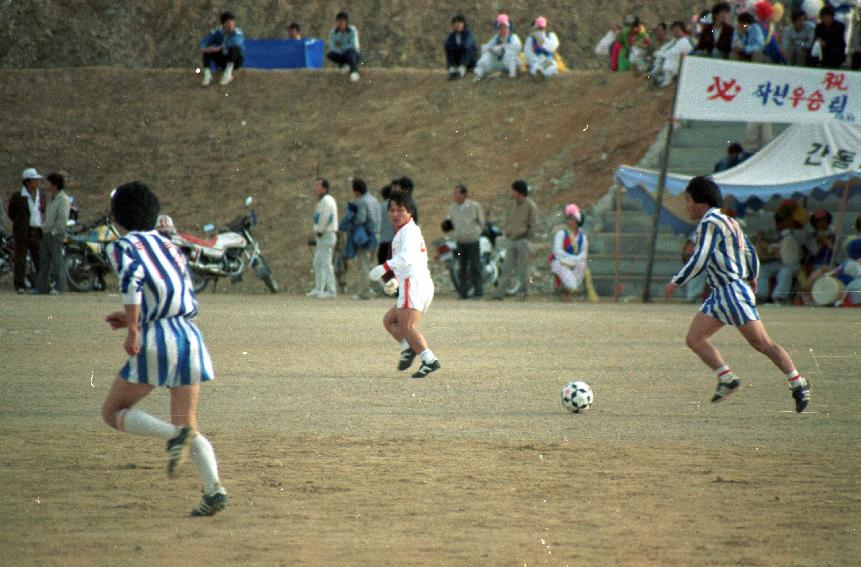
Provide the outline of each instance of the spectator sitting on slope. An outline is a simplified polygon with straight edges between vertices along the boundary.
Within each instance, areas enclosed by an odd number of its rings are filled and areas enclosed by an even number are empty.
[[[744,61],[765,62],[766,58],[763,52],[765,45],[765,36],[761,27],[757,24],[753,15],[747,12],[740,15],[737,21],[735,34],[733,38],[733,50],[731,58]]]
[[[540,15],[533,23],[533,31],[527,39],[523,49],[528,68],[531,75],[536,78],[552,77],[559,71],[555,56],[556,52],[559,46],[559,41],[556,33],[547,31],[547,19]]]
[[[349,71],[350,82],[358,82],[360,78],[358,71],[360,52],[359,35],[355,26],[349,24],[348,12],[342,11],[336,15],[336,25],[329,33],[329,50],[327,58],[339,66],[341,71],[345,73]]]
[[[713,7],[711,13],[711,22],[704,25],[699,36],[698,42],[695,48],[695,54],[727,59],[732,50],[734,31],[731,21],[731,6],[726,2],[718,2]]]
[[[653,85],[660,87],[665,87],[671,84],[680,71],[682,57],[692,51],[694,47],[683,21],[675,21],[671,26],[672,40],[657,51],[650,76]]]
[[[288,35],[288,39],[301,40],[302,38],[300,25],[296,22],[291,22],[288,26],[287,31]]]
[[[816,44],[813,49],[814,53],[812,57],[816,66],[833,69],[839,69],[845,60],[846,56],[845,25],[834,18],[835,12],[833,6],[827,5],[820,10],[820,20],[815,29],[814,34]]]
[[[451,31],[445,42],[446,61],[450,80],[455,80],[464,76],[467,70],[474,70],[477,60],[477,46],[474,36],[467,26],[463,15],[459,14],[451,18]]]
[[[478,81],[489,73],[496,71],[506,72],[510,78],[516,78],[519,61],[518,57],[522,46],[521,40],[511,29],[510,17],[501,13],[497,18],[495,24],[497,32],[488,42],[481,47],[482,54],[475,68],[475,80]]]
[[[200,45],[203,58],[203,79],[201,85],[205,87],[209,86],[212,80],[211,64],[215,65],[217,69],[224,69],[219,85],[226,85],[233,81],[233,72],[240,67],[244,61],[244,36],[242,30],[236,26],[236,17],[230,12],[223,12],[220,17],[221,26],[212,30],[201,40]]]
[[[801,10],[794,10],[791,16],[791,24],[784,29],[782,40],[782,45],[783,51],[788,63],[795,66],[808,66],[810,57],[810,53],[814,39],[815,24],[807,19],[806,13]]]

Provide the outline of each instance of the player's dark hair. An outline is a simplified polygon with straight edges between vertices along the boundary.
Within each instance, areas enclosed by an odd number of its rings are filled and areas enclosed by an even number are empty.
[[[460,194],[465,196],[468,194],[468,190],[466,186],[464,184],[460,183],[455,186],[456,190],[457,188]]]
[[[335,20],[343,20],[348,21],[349,17],[347,12],[342,10],[336,14]]]
[[[228,11],[224,11],[220,16],[220,23],[223,24],[228,21],[230,20],[234,20],[236,19],[235,15],[232,12]]]
[[[60,173],[52,172],[46,176],[46,180],[50,183],[56,186],[59,190],[63,190],[65,185],[64,178]]]
[[[328,192],[330,188],[330,186],[329,181],[324,178],[320,177],[316,179],[324,189]]]
[[[118,186],[113,194],[111,201],[111,212],[117,224],[129,231],[149,231],[155,227],[160,208],[159,200],[146,184],[139,181],[135,181]]]
[[[727,2],[718,2],[713,6],[712,11],[713,18],[719,14],[723,12],[727,12],[727,13],[731,12],[731,5]]]
[[[364,180],[357,178],[352,181],[352,190],[362,195],[367,194],[367,186]]]
[[[457,14],[452,18],[451,23],[452,24],[459,23],[457,22],[466,24],[466,22],[465,17],[461,14]]]
[[[722,204],[722,197],[720,189],[716,183],[708,176],[700,176],[692,178],[686,188],[686,191],[695,203],[706,203],[713,207],[720,207]]]
[[[409,177],[404,176],[398,179],[398,184],[402,191],[405,191],[411,194],[414,188],[413,180]]]
[[[410,212],[411,216],[416,217],[416,205],[411,195],[407,192],[394,192],[390,197],[387,210],[391,209],[394,204],[401,206]]]

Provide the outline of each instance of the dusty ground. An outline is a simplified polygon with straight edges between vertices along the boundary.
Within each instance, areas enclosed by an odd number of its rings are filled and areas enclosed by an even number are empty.
[[[340,565],[850,565],[861,555],[861,452],[859,448],[859,318],[851,310],[763,309],[771,334],[786,346],[814,386],[810,412],[796,416],[779,372],[729,331],[715,340],[747,385],[735,398],[716,407],[708,403],[713,380],[681,342],[693,309],[687,306],[530,303],[436,302],[422,325],[445,367],[428,380],[414,382],[394,370],[397,349],[378,324],[387,301],[314,303],[287,296],[204,296],[200,323],[214,356],[219,379],[204,388],[201,427],[213,441],[232,500],[227,511],[209,520],[185,517],[198,498],[196,474],[190,465],[176,482],[165,479],[162,442],[112,432],[99,423],[99,406],[122,357],[119,335],[110,333],[100,318],[119,302],[116,296],[91,294],[52,298],[20,297],[0,294],[0,440],[0,558],[8,565],[202,565],[225,564]],[[592,384],[597,401],[585,416],[565,413],[558,402],[560,387],[575,376]],[[166,415],[166,395],[160,392],[142,405],[160,416]]]
[[[0,102],[7,111],[3,118],[4,141],[0,150],[0,194],[4,200],[20,185],[20,171],[31,164],[42,170],[61,170],[67,177],[68,192],[80,200],[82,221],[94,221],[107,207],[109,191],[120,183],[140,178],[151,185],[180,229],[193,232],[209,221],[221,226],[240,212],[245,195],[256,197],[260,221],[257,233],[265,256],[282,286],[295,292],[312,288],[312,252],[305,243],[311,234],[312,180],[319,175],[329,178],[340,207],[352,196],[349,183],[352,176],[364,178],[374,193],[393,178],[408,174],[417,183],[415,192],[427,241],[435,239],[449,207],[453,183],[464,182],[493,218],[499,219],[510,200],[512,180],[523,177],[535,188],[534,197],[545,214],[572,200],[586,207],[609,190],[614,169],[621,163],[637,163],[665,122],[671,93],[650,89],[643,78],[599,72],[576,72],[539,85],[527,79],[447,82],[442,71],[376,69],[363,73],[363,82],[355,85],[333,72],[245,72],[228,88],[201,89],[194,71],[90,69],[6,70],[0,86]],[[253,282],[239,289],[260,291],[264,286]]]

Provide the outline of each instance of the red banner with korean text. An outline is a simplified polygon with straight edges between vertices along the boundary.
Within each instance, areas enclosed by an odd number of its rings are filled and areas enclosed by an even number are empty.
[[[808,123],[806,124],[837,122],[861,125],[861,72],[739,62],[703,57],[689,56],[684,59],[679,78],[678,92],[674,115],[675,119],[744,122]]]

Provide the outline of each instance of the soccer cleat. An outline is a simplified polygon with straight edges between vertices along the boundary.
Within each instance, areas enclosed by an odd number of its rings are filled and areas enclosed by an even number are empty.
[[[730,381],[718,381],[717,389],[710,402],[718,402],[725,399],[737,391],[740,386],[740,380],[734,376]]]
[[[411,377],[415,379],[425,378],[428,374],[441,368],[441,365],[438,359],[435,359],[429,363],[423,361],[420,367]]]
[[[186,426],[181,428],[179,434],[175,437],[167,441],[167,451],[169,456],[168,460],[167,473],[169,478],[174,478],[178,467],[183,461],[185,457],[186,449],[189,443],[194,436],[194,432],[191,427]]]
[[[792,389],[792,396],[795,401],[797,413],[802,413],[810,401],[810,389],[809,384],[806,379],[800,378],[799,380],[800,384],[796,387]]]
[[[213,494],[209,495],[204,494],[199,505],[192,510],[190,515],[194,517],[212,516],[226,507],[229,499],[224,487],[219,486]]]
[[[408,348],[401,352],[398,365],[398,370],[401,371],[408,369],[412,365],[415,358],[416,354],[412,349]]]

